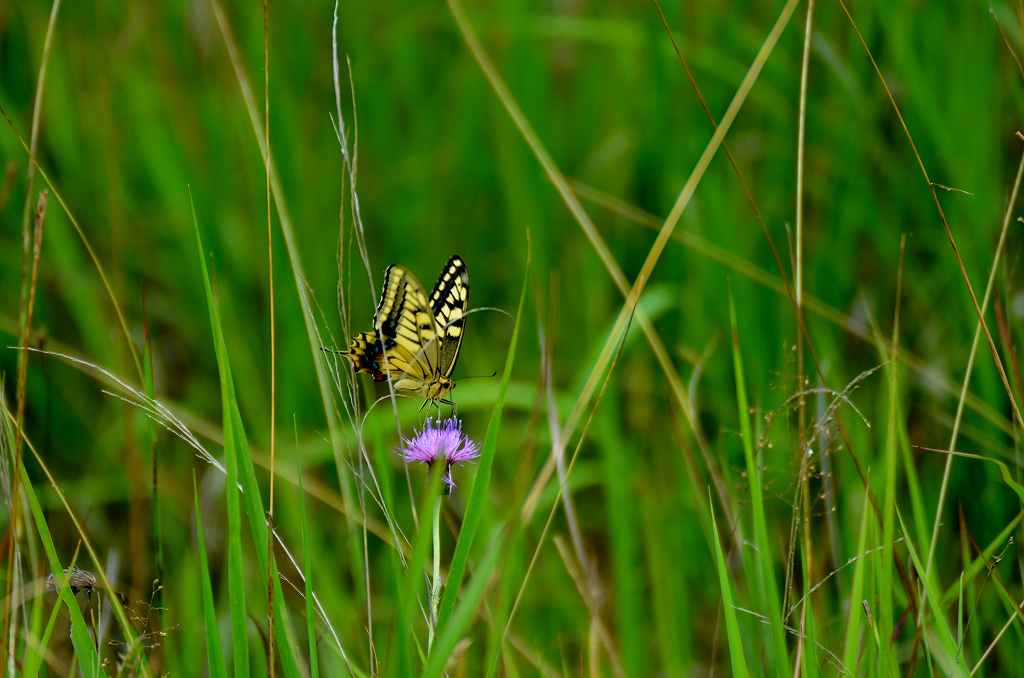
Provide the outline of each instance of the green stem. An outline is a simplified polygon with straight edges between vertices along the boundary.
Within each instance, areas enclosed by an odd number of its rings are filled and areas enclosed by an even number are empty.
[[[430,608],[430,621],[428,629],[428,653],[433,644],[437,621],[437,614],[441,592],[440,557],[440,523],[442,496],[437,496],[433,516],[433,524],[432,528],[433,534],[433,577],[431,589]]]

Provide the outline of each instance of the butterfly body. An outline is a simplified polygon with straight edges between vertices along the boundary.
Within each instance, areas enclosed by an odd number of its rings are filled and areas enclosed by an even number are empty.
[[[393,265],[386,270],[381,297],[374,315],[374,329],[357,335],[341,354],[349,360],[356,372],[366,372],[376,381],[387,381],[390,376],[391,387],[396,394],[422,397],[427,401],[449,403],[446,397],[456,385],[451,376],[456,363],[463,335],[469,290],[468,271],[461,257],[453,255],[446,264],[429,296],[414,275],[403,266]]]

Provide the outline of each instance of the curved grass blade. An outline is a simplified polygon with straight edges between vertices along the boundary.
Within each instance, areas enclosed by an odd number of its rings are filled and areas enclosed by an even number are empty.
[[[221,382],[225,453],[229,487],[240,489],[257,556],[257,563],[261,572],[267,571],[269,552],[269,533],[259,486],[255,474],[247,439],[236,396],[226,341],[224,337],[218,307],[215,300],[197,217],[190,195],[190,202],[212,332],[217,363]],[[273,604],[275,640],[284,674],[288,678],[299,678],[301,674],[289,633],[290,622],[283,604],[284,597],[275,564],[271,572],[274,588]],[[241,539],[241,530],[237,532],[229,532],[229,554],[232,539]],[[232,597],[232,614],[238,613],[236,606],[243,602]],[[236,465],[237,477],[231,478],[232,464]],[[229,529],[231,522],[231,503],[229,499]]]
[[[221,386],[226,476],[225,494],[227,505],[227,536],[228,552],[227,573],[232,634],[232,671],[235,676],[248,676],[250,672],[247,636],[247,619],[244,560],[242,546],[242,531],[239,492],[239,444],[245,433],[236,428],[237,422],[234,413],[237,403],[218,308],[215,301],[206,262],[205,253],[193,205],[193,217],[203,276]]]
[[[49,567],[54,576],[59,598],[68,609],[71,622],[71,639],[82,675],[90,677],[99,674],[99,658],[76,598],[69,588],[64,573],[64,568],[57,553],[50,531],[34,488],[25,469],[23,461],[19,458],[15,469],[28,501],[31,514],[35,523],[37,532],[46,554]],[[3,393],[3,384],[0,380],[0,451],[13,458],[14,442],[14,419],[8,408]]]
[[[19,464],[18,470],[38,533],[45,550],[50,569],[54,576],[59,597],[68,609],[71,621],[71,639],[82,675],[91,678],[99,675],[99,657],[76,598],[68,586],[63,567],[57,553],[37,496],[23,464]]]
[[[308,525],[305,499],[306,495],[301,473],[299,477],[300,501],[300,529],[305,575],[304,590],[306,625],[308,643],[310,678],[319,678],[319,666],[317,646],[316,615],[313,600],[312,578],[313,574],[313,561],[308,538]]]
[[[201,509],[196,486],[195,476],[193,473],[195,523],[197,548],[199,554],[201,586],[201,591],[208,663],[211,678],[225,678],[227,674],[222,649],[220,643],[218,625],[205,545],[204,528]]]
[[[449,570],[449,574],[439,609],[437,623],[438,628],[444,628],[453,609],[466,569],[470,552],[481,522],[490,481],[493,463],[496,452],[502,414],[509,387],[512,369],[515,359],[530,270],[531,260],[528,247],[527,262],[510,344],[498,394],[487,428],[479,464]]]
[[[715,560],[722,597],[722,609],[726,624],[727,635],[733,675],[742,678],[749,676],[749,670],[746,662],[740,630],[733,599],[732,587],[725,558],[718,535],[718,528],[714,510],[714,503],[709,489],[708,495],[711,517],[714,530],[713,538]]]
[[[739,333],[734,301],[730,289],[729,300],[735,386],[742,443],[747,470],[753,519],[754,537],[757,550],[755,555],[757,588],[760,608],[768,614],[769,630],[767,646],[770,666],[774,667],[776,675],[791,675],[780,602],[778,598],[771,554],[771,544],[768,536],[767,521],[764,507],[761,471],[754,454],[754,437],[751,427],[743,360],[739,342]]]
[[[943,606],[933,573],[926,574],[924,566],[914,546],[898,506],[895,506],[895,513],[914,567],[923,582],[934,622],[931,628],[925,628],[924,636],[928,651],[927,658],[934,657],[945,675],[960,677],[966,677],[969,673],[962,654],[959,650]]]
[[[856,675],[860,658],[867,654],[867,644],[863,643],[865,620],[864,609],[861,603],[864,598],[864,592],[868,585],[866,581],[869,576],[868,559],[860,556],[855,565],[851,589],[848,598],[850,602],[846,625],[843,659],[843,664]],[[872,515],[866,494],[861,517],[856,553],[866,554],[868,535],[871,525],[867,519]],[[865,666],[871,665],[865,662]]]
[[[52,609],[45,628],[38,644],[26,642],[27,650],[23,673],[26,678],[34,678],[38,675],[41,668],[45,652],[49,645],[49,642],[52,636],[60,609],[60,605],[55,605]]]

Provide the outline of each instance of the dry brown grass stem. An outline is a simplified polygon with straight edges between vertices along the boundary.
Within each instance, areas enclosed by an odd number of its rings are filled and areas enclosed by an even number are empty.
[[[804,171],[806,143],[806,125],[809,60],[813,26],[814,0],[808,0],[807,6],[801,67],[796,158],[795,241],[794,276],[796,353],[797,359],[797,392],[803,392],[807,385],[805,373],[805,336],[803,318],[803,285]],[[806,432],[806,398],[801,395],[798,399],[798,452],[801,466],[800,479],[802,502],[802,577],[805,596],[810,596],[809,586],[814,573],[813,551],[811,547],[811,528],[812,516],[810,500],[809,473],[810,460]],[[804,650],[808,604],[801,607],[801,613],[794,671],[797,676],[801,670],[800,656]],[[792,562],[787,567],[787,572],[792,571]],[[789,595],[788,586],[785,595]]]
[[[41,115],[47,70],[52,50],[52,41],[61,0],[53,0],[43,45],[34,99],[28,151],[29,160],[26,172],[26,191],[21,224],[22,236],[22,261],[18,335],[21,339],[21,345],[26,346],[31,333],[31,316],[34,299],[38,266],[38,254],[31,256],[36,240],[41,247],[43,218],[40,214],[40,209],[45,214],[45,193],[40,195],[36,213],[36,229],[30,229],[36,167],[35,161],[41,122]],[[10,518],[6,547],[7,569],[4,588],[8,603],[4,605],[0,627],[0,657],[6,656],[8,650],[13,651],[13,647],[7,647],[13,612],[10,605],[16,559],[15,554],[17,549],[18,491],[19,475],[15,473],[11,477]],[[27,355],[19,355],[16,403],[17,413],[15,459],[20,459],[22,423],[24,419],[25,395],[24,391],[27,374]]]

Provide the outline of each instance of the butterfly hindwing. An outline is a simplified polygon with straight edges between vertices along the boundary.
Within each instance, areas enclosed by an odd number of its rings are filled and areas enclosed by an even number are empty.
[[[382,352],[382,346],[375,331],[359,333],[352,341],[347,351],[341,352],[351,363],[356,372],[365,372],[371,375],[375,381],[382,381],[387,377],[379,370],[379,358]]]
[[[461,345],[465,323],[465,315],[468,307],[469,280],[467,267],[460,256],[454,254],[444,266],[432,291],[430,299],[431,309],[436,325],[436,333],[440,339],[439,356],[439,366],[441,373],[447,376],[451,374],[454,369]]]

